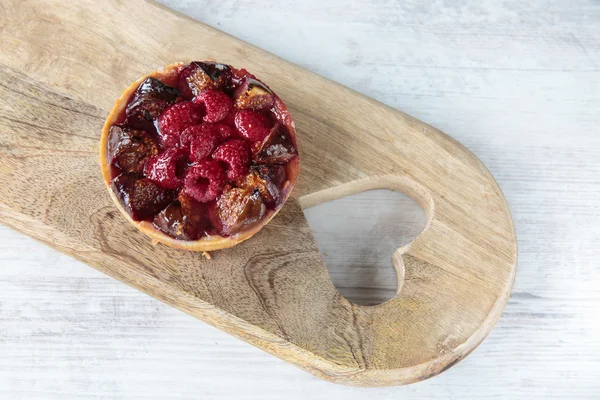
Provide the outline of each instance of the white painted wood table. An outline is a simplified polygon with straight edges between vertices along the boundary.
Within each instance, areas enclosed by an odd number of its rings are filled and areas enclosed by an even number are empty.
[[[174,399],[212,398],[301,399],[429,399],[600,398],[600,2],[595,0],[467,1],[301,1],[292,5],[276,0],[222,1],[162,0],[165,4],[437,126],[466,145],[486,164],[502,186],[512,210],[519,241],[519,268],[512,298],[493,333],[472,355],[440,376],[411,386],[374,389],[351,388],[327,383],[11,230],[0,226],[0,399],[118,399],[141,398]],[[400,195],[382,192],[364,194],[306,212],[340,292],[357,302],[380,301],[394,294],[393,273],[388,259],[369,263],[370,251],[397,247],[389,238],[400,234],[409,242],[423,226],[423,213],[413,202]],[[372,240],[374,234],[384,238],[381,244]]]

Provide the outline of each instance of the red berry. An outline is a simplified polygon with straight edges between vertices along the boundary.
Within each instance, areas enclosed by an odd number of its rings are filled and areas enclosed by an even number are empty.
[[[267,137],[273,124],[272,120],[265,114],[249,110],[241,110],[236,113],[235,118],[235,125],[241,136],[248,140],[253,142],[260,141]]]
[[[190,154],[189,158],[191,162],[197,162],[202,160],[210,156],[217,146],[219,142],[219,136],[216,130],[212,127],[208,127],[203,130],[197,135],[192,138],[190,144]]]
[[[205,203],[216,199],[222,193],[226,178],[225,171],[219,162],[209,160],[207,161],[202,161],[189,169],[185,178],[184,185],[184,192],[199,202]]]
[[[233,106],[227,115],[221,122],[221,124],[224,124],[231,127],[235,127],[235,116],[237,112],[237,111]]]
[[[186,154],[183,150],[176,148],[170,148],[163,152],[150,158],[146,163],[144,169],[144,175],[150,180],[158,186],[164,189],[177,189],[182,185],[187,167]]]
[[[189,152],[189,160],[192,162],[197,162],[211,155],[214,149],[216,148],[220,141],[220,137],[219,132],[213,124],[205,123],[205,124],[193,126],[188,128],[181,134],[180,141],[180,146],[188,152]]]
[[[232,107],[232,101],[226,93],[219,91],[210,89],[202,92],[192,101],[197,104],[204,104],[206,110],[206,114],[203,119],[206,122],[214,123],[223,120],[228,114]]]
[[[227,164],[227,177],[233,181],[244,177],[248,173],[248,169],[250,162],[249,148],[246,142],[238,139],[239,140],[231,140],[220,145],[213,154],[213,159],[221,161]]]
[[[215,130],[219,133],[219,135],[220,141],[223,142],[229,139],[237,137],[237,133],[236,133],[235,129],[229,126],[221,124],[218,124],[214,125]]]
[[[192,138],[197,134],[197,132],[196,128],[200,127],[202,125],[197,125],[186,128],[179,137],[180,141],[180,148],[184,150],[189,153],[189,149]]]
[[[202,117],[202,108],[196,104],[185,101],[170,106],[163,112],[159,118],[159,141],[163,148],[174,147],[180,143],[180,135],[187,127],[201,123]]]

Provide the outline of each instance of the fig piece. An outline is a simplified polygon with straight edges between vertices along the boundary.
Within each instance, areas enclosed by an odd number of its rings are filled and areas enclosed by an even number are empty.
[[[298,155],[298,153],[294,145],[290,139],[284,127],[280,124],[276,124],[262,142],[256,143],[253,149],[253,161],[257,164],[284,164],[293,159]]]
[[[157,213],[168,205],[173,200],[173,192],[160,188],[147,178],[139,178],[136,174],[130,173],[126,173],[118,176],[112,180],[111,187],[124,209],[134,220],[138,221],[150,219]]]
[[[232,74],[231,68],[229,65],[213,62],[205,62],[195,61],[182,69],[179,75],[179,86],[185,96],[197,96],[203,91],[207,89],[225,90],[230,87]]]
[[[248,109],[256,111],[264,111],[268,110],[273,106],[274,98],[272,91],[259,81],[250,77],[246,77],[241,85],[236,90],[234,94],[234,107],[241,110],[244,109]]]
[[[257,222],[265,215],[266,208],[260,195],[260,191],[256,188],[227,188],[217,201],[218,213],[223,226],[222,233],[229,235],[237,233]]]
[[[277,207],[282,199],[281,193],[281,189],[286,179],[286,172],[284,167],[280,165],[259,165],[251,167],[250,172],[239,186],[246,189],[255,188],[259,190],[262,200],[268,208],[273,209]]]
[[[110,129],[108,135],[108,157],[112,165],[118,168],[123,172],[129,172],[142,173],[145,162],[152,156],[158,154],[158,145],[155,139],[146,131],[126,128],[118,125],[113,125]]]
[[[167,106],[173,104],[179,96],[179,91],[172,87],[166,85],[156,78],[150,77],[143,81],[135,92],[132,99],[127,106],[126,111],[127,118],[139,119],[154,120],[160,116],[160,115]]]
[[[185,194],[180,194],[177,201],[172,203],[158,214],[154,217],[154,225],[162,231],[176,239],[185,240],[197,240],[203,235],[207,225],[207,219],[205,216],[206,205],[195,201]]]

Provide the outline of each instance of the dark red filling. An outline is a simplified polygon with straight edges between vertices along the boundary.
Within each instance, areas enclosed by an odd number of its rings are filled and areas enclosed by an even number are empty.
[[[240,232],[259,221],[270,211],[281,207],[285,195],[282,191],[287,180],[287,164],[297,156],[295,144],[289,130],[289,114],[281,112],[281,104],[269,88],[245,70],[237,70],[227,65],[211,62],[193,62],[178,69],[177,77],[166,82],[153,78],[148,78],[142,82],[129,101],[125,112],[109,132],[108,157],[113,169],[111,187],[126,211],[136,221],[152,221],[157,228],[174,238],[184,240],[197,240],[206,235],[218,234],[225,236]]]

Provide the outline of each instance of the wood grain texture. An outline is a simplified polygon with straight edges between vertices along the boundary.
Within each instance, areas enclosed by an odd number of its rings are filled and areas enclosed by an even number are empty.
[[[519,270],[514,291],[498,326],[476,351],[449,371],[425,382],[407,386],[366,390],[324,383],[284,362],[122,284],[66,256],[0,225],[0,393],[2,398],[54,399],[195,398],[394,399],[592,399],[600,393],[597,379],[600,351],[598,246],[600,202],[598,132],[599,121],[600,7],[591,1],[471,2],[406,1],[346,2],[302,1],[283,9],[280,2],[257,0],[253,2],[181,0],[164,2],[187,14],[432,123],[463,142],[479,156],[496,176],[511,205],[519,240]],[[355,221],[349,210],[334,209],[330,218],[310,220],[312,230],[323,230],[338,219],[341,232]],[[337,253],[352,254],[358,246],[351,238],[317,236],[320,248],[337,248]],[[384,199],[376,197],[370,199],[379,206]],[[360,198],[353,205],[365,206]]]
[[[491,330],[508,298],[516,269],[516,238],[504,197],[486,168],[460,144],[430,126],[221,33],[143,1],[109,2],[101,7],[85,0],[71,4],[14,1],[2,5],[1,104],[0,219],[7,225],[28,234],[127,283],[328,380],[354,385],[375,386],[416,382],[446,370],[472,351]],[[303,168],[294,195],[278,217],[252,241],[220,253],[210,262],[192,254],[152,245],[118,217],[97,177],[98,167],[94,154],[103,113],[121,87],[150,69],[175,61],[210,58],[245,67],[264,78],[287,103],[296,121]],[[423,206],[429,217],[426,229],[413,243],[397,250],[393,263],[402,279],[400,295],[377,307],[355,306],[338,294],[331,282],[300,208],[356,192],[385,187],[408,193]],[[133,26],[128,18],[143,9],[145,18]],[[336,99],[345,99],[341,108]]]

